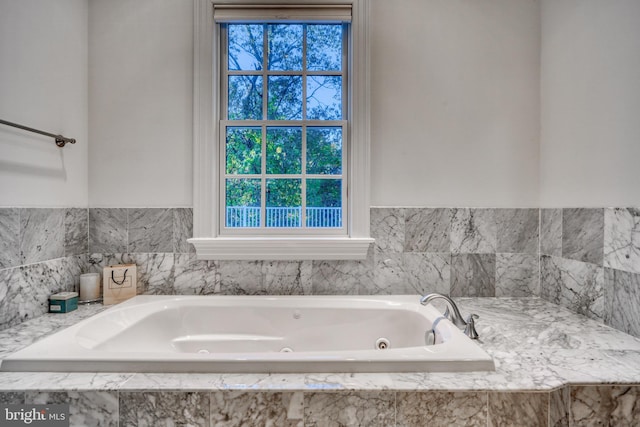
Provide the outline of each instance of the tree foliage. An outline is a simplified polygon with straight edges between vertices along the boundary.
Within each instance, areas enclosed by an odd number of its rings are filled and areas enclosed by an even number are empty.
[[[342,77],[333,75],[322,75],[322,71],[338,71],[342,69],[342,26],[335,24],[228,24],[228,69],[235,71],[228,79],[228,120],[342,120]],[[302,174],[303,169],[302,126],[268,126],[264,143],[266,156],[263,166],[262,152],[263,136],[260,127],[244,127],[240,126],[227,127],[226,135],[226,174],[260,174],[264,166],[267,177],[265,192],[267,206],[290,207],[301,206],[303,182],[297,178],[269,178],[270,175]],[[328,179],[310,178],[306,179],[306,205],[312,207],[340,207],[342,198],[342,181],[330,176],[342,174],[342,127],[312,126],[306,128],[306,174],[324,175]],[[226,181],[227,206],[260,206],[261,180],[254,178],[233,178]],[[265,67],[271,71],[286,71],[295,73],[269,75],[266,82],[262,75],[250,74]],[[304,68],[317,74],[303,77],[301,72]],[[303,39],[307,42],[306,55],[303,59]],[[263,106],[263,96],[267,96],[266,110]],[[306,85],[306,98],[303,100],[303,85]],[[303,103],[306,103],[306,117],[303,117]]]

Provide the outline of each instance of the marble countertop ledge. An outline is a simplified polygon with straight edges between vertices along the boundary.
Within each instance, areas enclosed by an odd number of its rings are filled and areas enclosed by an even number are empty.
[[[566,385],[609,384],[640,384],[640,340],[631,336],[537,298],[457,298],[463,315],[472,312],[481,316],[476,325],[481,338],[478,342],[495,360],[496,370],[492,372],[442,373],[378,373],[240,374],[110,373],[0,372],[0,391],[56,390],[77,391],[105,390],[140,391],[205,391],[228,390],[263,391],[328,391],[351,390],[424,391],[428,390],[451,391],[532,391],[547,392]],[[103,310],[102,306],[81,306],[77,311],[65,315],[49,314],[0,331],[0,358],[20,349],[43,337]]]

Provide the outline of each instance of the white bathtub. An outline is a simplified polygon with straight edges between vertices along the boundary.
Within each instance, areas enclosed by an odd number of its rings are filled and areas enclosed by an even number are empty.
[[[359,372],[460,371],[495,370],[491,357],[447,320],[433,307],[419,305],[419,296],[138,296],[46,338],[5,358],[0,365],[2,371],[124,372]],[[435,345],[426,345],[431,329],[435,329]]]

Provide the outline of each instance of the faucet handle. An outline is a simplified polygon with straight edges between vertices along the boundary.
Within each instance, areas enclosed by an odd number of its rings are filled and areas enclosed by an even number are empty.
[[[472,339],[478,339],[479,336],[476,330],[475,325],[475,319],[477,319],[480,317],[476,314],[471,314],[467,317],[466,321],[466,325],[463,333]]]

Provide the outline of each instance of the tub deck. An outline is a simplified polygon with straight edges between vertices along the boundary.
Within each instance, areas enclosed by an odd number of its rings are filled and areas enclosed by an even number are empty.
[[[474,312],[481,316],[476,325],[481,338],[478,344],[494,357],[496,372],[396,373],[308,373],[301,374],[197,373],[0,372],[0,403],[69,402],[79,425],[90,419],[98,425],[122,425],[140,413],[168,418],[196,425],[213,425],[220,420],[231,420],[238,425],[252,425],[259,421],[266,425],[290,425],[332,422],[350,425],[421,425],[427,419],[438,419],[441,425],[455,425],[465,413],[480,425],[487,425],[488,418],[507,419],[514,425],[561,426],[614,422],[618,425],[632,425],[639,417],[637,406],[627,404],[640,396],[640,340],[537,298],[458,298],[462,313]],[[100,306],[86,306],[66,315],[46,315],[0,332],[0,358],[103,310]]]

